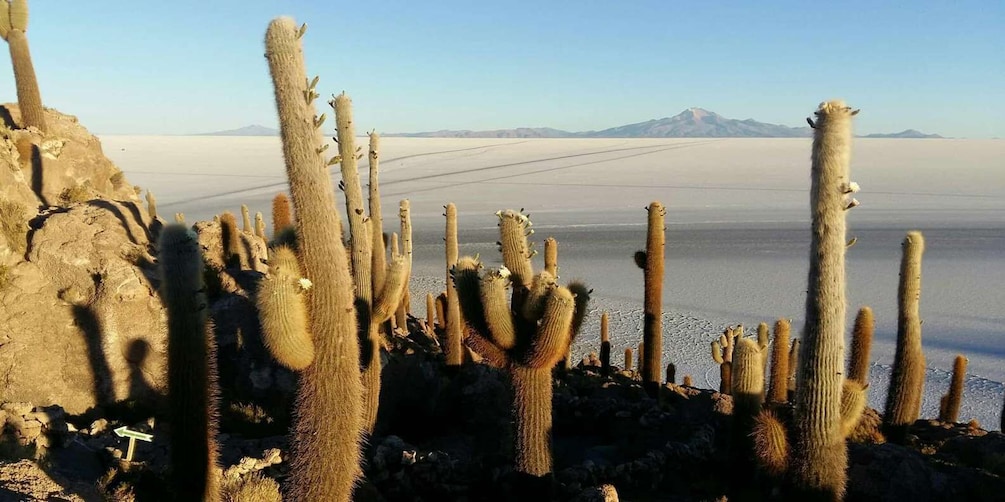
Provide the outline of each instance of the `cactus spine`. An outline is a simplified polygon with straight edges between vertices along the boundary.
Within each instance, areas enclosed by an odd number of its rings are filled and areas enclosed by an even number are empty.
[[[601,316],[600,326],[601,346],[600,352],[601,368],[601,374],[604,376],[609,376],[611,371],[610,361],[611,349],[611,344],[609,338],[609,314],[605,311]]]
[[[0,2],[0,37],[7,41],[12,61],[22,125],[23,128],[36,127],[44,133],[47,129],[42,101],[26,35],[28,20],[28,9],[27,0],[14,0],[10,2],[6,0]]]
[[[556,285],[553,276],[544,270],[534,277],[526,240],[530,223],[526,216],[515,211],[499,211],[501,242],[506,267],[479,275],[480,263],[472,257],[460,258],[452,272],[461,308],[471,330],[468,337],[468,345],[496,364],[509,369],[514,389],[514,409],[517,429],[515,471],[537,477],[548,475],[552,470],[551,439],[552,413],[552,369],[566,354],[577,327],[575,319],[582,316],[587,304],[589,292],[583,285],[568,288]],[[526,281],[512,284],[514,291],[510,308],[505,308],[506,277]],[[511,263],[522,268],[522,276],[508,276],[508,269]],[[533,284],[530,291],[525,290],[527,281]],[[541,304],[532,308],[526,306],[530,303]]]
[[[967,364],[967,358],[962,355],[957,355],[954,360],[954,364],[951,384],[948,393],[942,397],[941,403],[939,420],[943,422],[954,423],[959,421],[959,413],[961,405],[965,377]]]
[[[774,326],[774,343],[771,354],[772,359],[770,385],[767,400],[771,403],[785,403],[788,399],[788,377],[789,371],[788,360],[790,329],[790,322],[785,319],[778,319]]]
[[[902,245],[902,256],[898,294],[898,327],[897,346],[892,374],[884,414],[884,424],[893,441],[902,441],[907,428],[919,418],[922,392],[925,374],[925,360],[922,348],[919,309],[921,286],[921,262],[924,249],[924,238],[920,232],[912,231],[907,234]]]
[[[315,348],[308,327],[307,307],[304,300],[311,282],[304,280],[294,251],[285,246],[281,246],[273,250],[269,259],[269,274],[261,283],[256,300],[264,343],[267,349],[280,364],[296,371],[300,371],[308,367],[314,360]]]
[[[863,385],[868,384],[870,354],[874,329],[874,321],[872,309],[867,306],[860,308],[856,318],[852,335],[852,346],[851,357],[849,362],[848,379],[856,381]]]
[[[463,361],[462,334],[462,324],[460,307],[451,271],[457,263],[458,255],[457,220],[456,207],[452,202],[445,206],[446,226],[445,234],[446,248],[446,292],[445,319],[446,342],[444,349],[447,366],[459,367]]]
[[[842,499],[845,492],[847,460],[846,444],[840,429],[840,409],[843,377],[846,298],[845,283],[846,211],[855,204],[845,198],[856,186],[849,179],[851,132],[851,117],[857,113],[840,101],[829,101],[821,104],[816,113],[817,119],[814,128],[811,187],[812,234],[804,335],[798,370],[799,385],[796,390],[795,407],[795,435],[793,489],[805,499]]]
[[[162,282],[161,293],[165,305],[168,322],[168,357],[169,419],[172,429],[170,437],[170,454],[174,487],[179,500],[195,500],[216,501],[220,498],[217,465],[218,454],[216,440],[217,395],[214,340],[207,324],[208,303],[203,282],[203,260],[197,236],[182,224],[172,224],[165,227],[160,236],[158,257]]]
[[[662,350],[662,293],[664,273],[665,247],[665,232],[664,221],[666,210],[660,201],[652,201],[648,207],[648,219],[647,240],[643,266],[644,272],[644,348],[640,350],[640,366],[644,386],[649,395],[655,397],[659,391]]]
[[[297,216],[298,245],[304,273],[314,284],[307,298],[310,331],[315,341],[315,360],[301,375],[290,447],[291,467],[287,484],[289,497],[295,500],[348,502],[361,471],[359,466],[362,423],[362,387],[359,368],[360,354],[348,261],[340,236],[340,221],[334,192],[323,153],[321,132],[316,126],[316,111],[312,102],[317,95],[306,77],[300,38],[302,33],[290,18],[281,17],[271,21],[266,36],[266,50],[280,122],[283,150],[293,203]]]

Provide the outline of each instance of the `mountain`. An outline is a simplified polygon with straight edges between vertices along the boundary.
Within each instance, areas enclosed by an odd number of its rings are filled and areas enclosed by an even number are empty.
[[[726,118],[713,112],[699,108],[690,108],[675,116],[656,119],[597,131],[577,132],[569,132],[551,128],[524,128],[486,131],[454,130],[444,130],[432,132],[386,134],[385,136],[420,137],[493,138],[563,138],[570,137],[593,138],[662,138],[685,137],[810,137],[811,129],[807,127],[796,128],[759,122],[752,119],[740,120]]]
[[[944,139],[944,137],[937,134],[926,134],[913,129],[908,129],[897,133],[876,133],[862,136],[866,138],[904,138],[927,139]]]
[[[279,131],[278,130],[259,125],[249,125],[236,129],[221,131],[197,134],[199,136],[279,136]]]

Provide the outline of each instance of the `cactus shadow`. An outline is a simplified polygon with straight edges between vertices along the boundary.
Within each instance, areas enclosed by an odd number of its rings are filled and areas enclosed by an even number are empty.
[[[44,206],[49,206],[50,202],[46,198],[43,193],[43,165],[40,150],[38,146],[33,144],[31,148],[30,162],[31,168],[31,189],[40,200]]]
[[[99,199],[87,201],[88,205],[111,212],[115,217],[119,219],[130,241],[134,244],[140,244],[140,243],[136,236],[133,234],[129,220],[126,215],[122,212],[118,206],[108,201]],[[142,220],[136,216],[134,216],[134,221],[142,228],[147,229],[142,224]]]
[[[0,119],[7,128],[12,129],[17,129],[18,127],[12,116],[9,109],[5,106],[0,105]]]
[[[111,370],[103,345],[103,331],[101,321],[92,307],[85,305],[73,305],[72,310],[72,315],[74,319],[74,323],[80,330],[86,345],[88,361],[91,367],[93,377],[92,388],[95,401],[99,406],[110,405],[114,400]]]

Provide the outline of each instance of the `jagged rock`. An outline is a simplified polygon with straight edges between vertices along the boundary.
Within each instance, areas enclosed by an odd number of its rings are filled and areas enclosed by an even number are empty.
[[[78,414],[94,406],[127,399],[150,400],[163,391],[166,329],[164,310],[156,291],[156,274],[149,231],[152,222],[143,207],[133,202],[95,200],[41,213],[34,221],[26,260],[9,269],[7,285],[0,289],[0,371],[7,384],[5,399],[31,401],[40,405],[61,404],[69,414]]]

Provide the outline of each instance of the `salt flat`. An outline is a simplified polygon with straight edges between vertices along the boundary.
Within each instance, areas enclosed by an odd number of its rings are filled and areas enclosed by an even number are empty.
[[[416,242],[413,293],[416,314],[422,316],[424,293],[443,289],[442,205],[450,201],[458,204],[461,254],[479,253],[490,267],[498,264],[495,210],[525,207],[534,222],[536,242],[553,235],[560,241],[560,274],[564,279],[583,278],[595,289],[594,311],[574,349],[580,355],[598,348],[598,311],[611,311],[615,359],[641,339],[642,276],[630,256],[645,243],[645,205],[656,199],[668,205],[664,361],[676,363],[678,375],[691,374],[699,385],[716,387],[718,378],[709,353],[709,343],[725,326],[741,323],[750,328],[781,316],[792,318],[794,337],[801,333],[809,243],[808,201],[810,139],[465,139],[384,138],[381,153],[381,180],[385,224],[395,223],[399,198],[411,199]],[[872,305],[877,321],[870,404],[881,409],[896,335],[896,293],[901,240],[907,230],[922,229],[927,240],[922,283],[923,342],[929,368],[923,416],[935,417],[955,354],[964,353],[970,361],[961,419],[978,418],[987,428],[998,428],[1005,373],[1005,207],[1005,140],[968,140],[855,139],[852,154],[852,179],[862,185],[861,206],[849,212],[849,235],[858,239],[848,254],[849,330],[858,305]],[[226,210],[237,211],[242,203],[268,216],[272,196],[287,188],[279,139],[264,137],[164,137],[102,136],[105,153],[125,171],[130,182],[155,191],[163,217],[183,211],[191,222]]]

